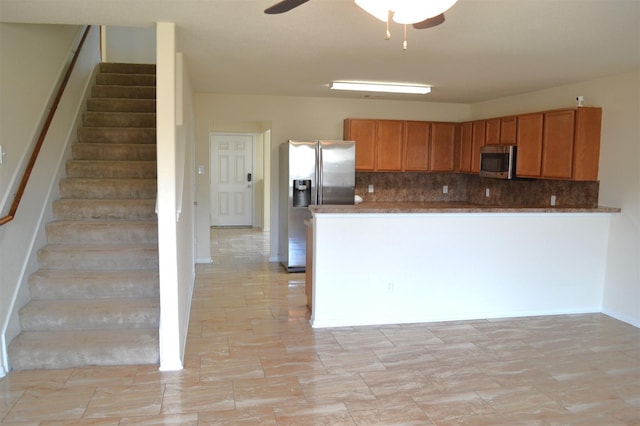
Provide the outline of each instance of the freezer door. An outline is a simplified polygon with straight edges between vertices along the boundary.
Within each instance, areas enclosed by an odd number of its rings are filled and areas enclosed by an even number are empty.
[[[281,214],[280,253],[284,266],[290,271],[304,270],[306,261],[306,231],[304,221],[312,216],[307,205],[316,203],[316,178],[317,170],[316,165],[317,141],[296,141],[292,140],[281,147]]]
[[[319,141],[318,160],[319,165],[318,170],[318,204],[354,204],[355,186],[355,142],[351,141]]]

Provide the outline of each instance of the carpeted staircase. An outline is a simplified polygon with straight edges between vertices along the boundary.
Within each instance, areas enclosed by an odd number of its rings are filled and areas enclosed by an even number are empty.
[[[47,245],[38,252],[39,268],[29,279],[31,300],[20,312],[22,332],[9,346],[9,359],[13,369],[61,368],[92,365],[118,365],[158,363],[159,292],[156,202],[156,158],[155,65],[102,63],[78,133],[78,141],[72,145],[73,157],[66,165],[67,176],[59,183],[61,196],[53,205],[54,220],[46,225]]]

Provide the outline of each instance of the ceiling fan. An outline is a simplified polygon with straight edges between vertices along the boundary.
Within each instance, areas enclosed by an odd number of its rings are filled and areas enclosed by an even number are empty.
[[[289,11],[309,1],[310,0],[282,0],[266,9],[265,9],[264,13],[269,14],[281,14]],[[434,27],[441,24],[445,21],[444,13],[440,13],[436,15],[420,21],[412,23],[413,28],[418,29],[425,29]],[[451,4],[445,10],[449,8],[457,0],[444,1]],[[378,18],[384,21],[386,20],[368,10],[364,9],[368,12],[373,14]],[[362,6],[356,2],[359,6],[365,8]],[[403,23],[407,22],[400,22]]]

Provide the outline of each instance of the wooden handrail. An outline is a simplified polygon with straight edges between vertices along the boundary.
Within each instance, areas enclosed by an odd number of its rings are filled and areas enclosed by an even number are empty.
[[[34,166],[52,121],[59,103],[63,94],[81,50],[92,26],[87,26],[79,44],[69,65],[55,97],[37,141],[26,168],[19,185],[12,204],[8,214],[0,219],[0,227],[14,219],[16,213],[25,190]]]

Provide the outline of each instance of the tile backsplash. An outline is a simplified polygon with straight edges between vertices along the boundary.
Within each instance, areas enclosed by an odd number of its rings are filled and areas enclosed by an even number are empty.
[[[399,201],[406,202],[465,202],[473,204],[507,207],[547,207],[552,205],[552,196],[556,206],[565,207],[579,207],[592,208],[597,207],[598,199],[599,181],[578,181],[525,179],[507,180],[484,178],[475,175],[451,173],[435,173],[389,172],[385,173],[363,172],[356,172],[356,194],[362,197],[364,201],[375,202]],[[373,192],[369,192],[369,186],[373,186]]]

